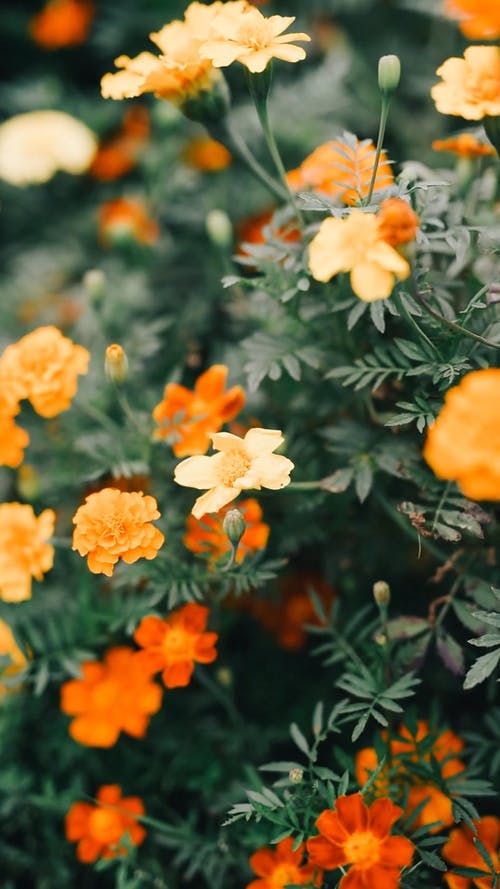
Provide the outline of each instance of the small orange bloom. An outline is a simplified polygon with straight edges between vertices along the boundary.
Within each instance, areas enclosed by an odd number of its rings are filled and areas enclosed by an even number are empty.
[[[280,841],[274,848],[264,847],[255,852],[249,859],[250,866],[259,878],[248,884],[246,889],[283,889],[290,885],[320,886],[322,882],[322,872],[312,864],[301,864],[305,851],[305,845],[301,844],[293,851],[294,841],[292,837],[288,837]]]
[[[488,40],[495,40],[500,38],[500,7],[497,0],[445,0],[445,11],[450,17],[458,20],[460,29],[465,36],[473,40],[483,39]]]
[[[368,196],[376,152],[375,146],[371,140],[360,141],[354,136],[354,141],[334,140],[318,146],[302,163],[299,167],[288,174],[288,180],[291,188],[299,191],[308,189],[325,194],[329,197],[349,205],[355,205],[360,199]],[[384,190],[394,183],[394,177],[385,151],[382,151],[377,169],[374,191]]]
[[[432,149],[439,151],[448,151],[456,154],[461,157],[470,158],[488,155],[495,156],[496,152],[492,145],[480,140],[477,136],[472,133],[462,133],[444,140],[434,140],[432,143]]]
[[[152,714],[157,713],[161,706],[162,690],[151,678],[151,672],[147,670],[136,652],[127,647],[117,647],[107,652],[102,662],[88,661],[80,666],[84,678],[71,680],[61,686],[61,710],[74,718],[69,727],[69,734],[74,740],[83,745],[105,748],[113,747],[122,731],[136,738],[144,737]]]
[[[280,583],[281,601],[277,602],[258,600],[253,603],[251,610],[255,618],[261,622],[264,627],[275,635],[280,646],[288,651],[296,651],[303,647],[307,640],[305,625],[320,626],[321,622],[314,608],[308,591],[312,588],[328,614],[335,598],[335,590],[319,575],[305,572],[283,577]]]
[[[490,368],[469,373],[458,384],[446,392],[445,401],[436,421],[429,430],[423,453],[424,458],[438,477],[455,481],[465,497],[477,500],[500,500],[500,464],[498,456],[500,452],[500,368]]]
[[[99,234],[102,244],[108,247],[114,244],[128,243],[132,241],[149,246],[154,244],[158,240],[159,234],[158,224],[149,215],[142,201],[125,198],[118,198],[102,204],[99,210]]]
[[[334,810],[324,810],[315,823],[321,835],[307,840],[307,849],[310,863],[327,870],[334,870],[341,866],[350,865],[348,873],[340,880],[339,888],[348,889],[399,889],[401,869],[411,864],[414,848],[413,843],[405,837],[390,835],[391,827],[404,811],[386,798],[377,799],[370,807],[365,806],[361,793],[338,797]]]
[[[263,244],[268,243],[269,237],[264,230],[267,226],[270,226],[272,239],[289,243],[294,243],[300,240],[301,234],[294,221],[292,220],[284,225],[277,226],[272,224],[275,208],[272,207],[243,219],[237,224],[237,234],[239,243],[237,251],[239,255],[247,256],[248,252],[245,248],[245,243],[252,244]]]
[[[474,834],[468,826],[462,824],[451,832],[448,840],[441,849],[441,853],[446,861],[455,866],[477,868],[481,870],[488,870],[488,866],[480,854],[473,840]],[[477,821],[473,821],[479,839],[490,854],[496,873],[500,875],[500,861],[498,855],[498,851],[500,844],[500,819],[494,816],[486,816]],[[449,873],[445,873],[444,878],[449,889],[471,889],[475,887],[479,889],[491,889],[493,882],[492,877],[475,878],[471,879]]]
[[[415,239],[416,234],[419,224],[419,218],[406,201],[399,198],[390,198],[382,201],[378,214],[378,218],[379,232],[384,240],[393,247],[410,242]]]
[[[184,160],[191,166],[200,171],[207,172],[216,172],[224,170],[231,164],[232,156],[226,147],[221,143],[208,137],[201,136],[190,141],[185,147],[183,153]]]
[[[209,611],[207,607],[194,603],[189,603],[172,613],[165,621],[153,615],[143,618],[134,634],[134,639],[144,650],[136,655],[151,673],[162,671],[162,678],[167,688],[174,688],[189,685],[195,663],[212,663],[217,657],[215,646],[218,635],[212,632],[205,632]]]
[[[69,842],[77,842],[76,855],[80,862],[92,863],[99,858],[108,859],[127,854],[127,848],[118,844],[126,834],[132,845],[137,846],[142,843],[146,835],[146,830],[137,822],[137,817],[145,814],[144,805],[139,797],[122,797],[120,785],[104,785],[96,793],[97,805],[84,802],[73,803],[65,818],[65,829],[66,837]]]
[[[53,50],[83,43],[86,39],[95,15],[95,4],[86,0],[50,0],[43,9],[30,20],[29,29],[32,38],[42,49]]]
[[[42,581],[44,574],[52,568],[54,556],[54,547],[46,542],[53,535],[55,519],[54,510],[46,509],[36,518],[32,506],[14,502],[0,504],[0,599],[9,602],[19,602],[31,598],[32,578]]]
[[[36,412],[46,418],[51,418],[69,408],[78,387],[78,375],[87,373],[90,356],[89,351],[80,345],[76,345],[68,338],[64,337],[58,328],[49,325],[40,327],[23,337],[17,342],[7,347],[0,359],[0,374],[4,377],[15,380],[19,390],[19,397],[29,399]]]
[[[172,447],[176,457],[205,454],[210,444],[210,434],[218,431],[222,425],[235,417],[242,409],[245,403],[245,395],[241,386],[234,386],[225,392],[228,370],[225,365],[214,365],[198,377],[193,391],[176,383],[169,383],[165,388],[163,400],[153,409],[153,417],[160,427],[155,433],[155,438],[172,438]]]
[[[89,495],[74,515],[73,550],[77,550],[82,557],[88,555],[88,568],[93,573],[101,573],[112,577],[115,565],[120,558],[129,565],[141,558],[154,559],[164,542],[164,535],[150,522],[160,517],[155,498],[140,492],[123,492],[117,489],[109,487]]]
[[[450,57],[435,72],[443,81],[431,87],[431,95],[440,113],[460,116],[468,120],[479,120],[489,116],[494,117],[500,115],[500,47],[484,45],[468,47],[464,52],[464,58]]]
[[[124,116],[122,125],[118,132],[100,146],[89,169],[90,176],[100,181],[111,181],[122,177],[133,169],[149,137],[150,129],[150,119],[148,110],[144,106],[136,105],[129,109]]]
[[[186,523],[187,532],[183,539],[184,544],[192,553],[208,553],[212,563],[229,553],[231,549],[231,545],[223,528],[223,520],[226,513],[231,507],[227,506],[220,510],[216,515],[208,514],[199,519],[189,514]],[[262,521],[262,510],[258,502],[253,497],[239,502],[236,506],[241,513],[247,526],[238,546],[236,561],[241,562],[247,554],[265,548],[270,532],[269,526]]]

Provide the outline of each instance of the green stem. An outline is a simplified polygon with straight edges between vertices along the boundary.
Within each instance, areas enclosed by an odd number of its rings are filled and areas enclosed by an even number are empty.
[[[424,296],[419,292],[416,283],[412,277],[414,287],[413,294],[416,300],[428,314],[436,320],[442,325],[457,334],[461,334],[481,343],[483,345],[496,350],[500,350],[500,345],[496,344],[460,325],[455,322],[451,321],[432,308],[428,303]]]
[[[234,131],[230,126],[227,120],[206,127],[211,136],[223,144],[244,163],[257,179],[281,201],[287,200],[287,190],[283,189],[267,172],[257,160],[239,134]]]
[[[402,314],[410,325],[417,331],[419,336],[427,343],[432,350],[436,353],[440,360],[443,360],[437,347],[422,329],[407,309],[401,297],[398,295],[396,298],[398,306]]]
[[[382,94],[382,100],[378,136],[373,169],[368,195],[365,202],[365,206],[370,204],[372,197],[376,180],[377,171],[384,140],[385,132],[390,105],[390,99],[388,95]]]
[[[283,489],[283,491],[312,490],[316,489],[319,490],[321,489],[321,480],[317,480],[315,481],[292,482]]]

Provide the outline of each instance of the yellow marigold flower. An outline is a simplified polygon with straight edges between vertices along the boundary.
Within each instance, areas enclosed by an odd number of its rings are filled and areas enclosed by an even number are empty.
[[[86,171],[92,162],[98,144],[96,136],[80,121],[63,112],[42,110],[30,112],[12,117],[0,125],[0,177],[13,185],[20,186],[48,182],[59,170],[74,174],[80,174]]]
[[[341,272],[350,272],[350,281],[352,289],[359,298],[368,302],[389,297],[395,285],[395,278],[404,279],[410,275],[410,267],[407,261],[391,246],[384,240],[376,214],[365,213],[360,210],[353,210],[346,219],[328,218],[323,221],[319,231],[310,244],[309,253],[309,267],[314,278],[319,281],[326,282]]]
[[[276,15],[267,18],[254,7],[248,7],[243,13],[230,9],[224,9],[212,22],[213,37],[203,44],[201,51],[202,56],[210,59],[216,68],[225,67],[236,61],[242,62],[252,73],[262,72],[274,57],[289,62],[298,62],[306,57],[305,49],[294,45],[294,41],[310,41],[310,37],[303,33],[282,34],[295,20],[295,16],[287,17]]]
[[[458,155],[460,157],[470,158],[488,155],[495,156],[496,152],[492,145],[480,140],[474,133],[461,133],[443,140],[434,140],[432,143],[432,148],[437,151],[448,151]]]
[[[11,629],[7,623],[0,619],[0,658],[9,658],[10,662],[0,668],[0,679],[7,679],[14,676],[24,669],[27,663],[25,656],[18,646]],[[7,694],[11,690],[9,686],[0,681],[0,703],[3,696]]]
[[[424,457],[436,475],[443,479],[454,480],[464,495],[475,500],[500,500],[500,368],[491,368],[468,373],[457,386],[453,387],[446,393],[444,405],[428,434],[424,450]]]
[[[500,38],[500,5],[497,0],[445,0],[445,11],[447,15],[458,20],[460,29],[465,36],[473,40],[483,39],[488,40],[495,40]]]
[[[54,548],[46,542],[53,535],[55,520],[54,510],[46,509],[36,518],[31,506],[13,502],[0,504],[0,599],[9,602],[19,602],[31,598],[32,578],[43,581],[43,575],[53,567]]]
[[[284,441],[281,431],[257,428],[248,431],[243,439],[230,433],[215,433],[210,436],[213,446],[219,453],[209,456],[192,456],[181,462],[175,470],[174,481],[183,486],[209,490],[197,499],[191,512],[197,519],[208,513],[216,512],[239,495],[242,490],[267,488],[273,490],[281,489],[290,482],[290,472],[295,466],[288,458],[273,453]]]
[[[500,48],[495,46],[470,46],[465,50],[463,59],[455,57],[447,59],[435,72],[442,77],[442,82],[432,87],[431,94],[440,113],[460,116],[469,120],[479,120],[488,116],[494,117],[500,115]]]
[[[92,573],[101,573],[112,577],[115,565],[120,558],[129,565],[141,558],[154,559],[164,540],[164,535],[150,522],[160,517],[156,501],[152,496],[137,492],[125,492],[109,487],[89,495],[74,515],[73,550],[77,550],[82,557],[88,555],[87,565]]]
[[[23,395],[16,379],[3,373],[0,359],[0,465],[6,465],[12,468],[19,466],[23,459],[23,449],[29,444],[29,436],[27,432],[16,425],[13,418],[19,413],[19,398]]]
[[[4,374],[17,382],[20,390],[20,397],[29,399],[35,411],[45,418],[50,418],[69,408],[78,386],[77,379],[78,375],[87,373],[90,356],[89,351],[80,345],[76,345],[68,338],[64,337],[58,328],[50,325],[40,327],[23,337],[18,342],[7,347],[0,359],[0,374]]]

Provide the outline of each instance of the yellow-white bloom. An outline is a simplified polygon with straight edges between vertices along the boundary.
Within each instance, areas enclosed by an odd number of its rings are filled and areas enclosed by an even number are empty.
[[[63,112],[43,110],[30,112],[12,117],[0,125],[0,177],[12,184],[20,186],[43,183],[49,180],[60,170],[74,174],[81,174],[89,167],[96,151],[98,142],[93,132],[80,121]]]
[[[175,470],[174,481],[183,486],[209,490],[196,500],[191,513],[198,519],[208,513],[215,512],[236,498],[242,490],[266,488],[276,490],[283,488],[290,482],[290,473],[295,466],[288,458],[273,453],[284,441],[281,431],[255,428],[248,431],[243,439],[230,433],[215,433],[210,436],[214,447],[219,453],[209,456],[196,456],[190,457],[180,463]]]

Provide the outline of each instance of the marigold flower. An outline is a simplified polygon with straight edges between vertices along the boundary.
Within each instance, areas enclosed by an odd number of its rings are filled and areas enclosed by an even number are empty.
[[[208,137],[203,136],[191,140],[185,147],[182,154],[183,158],[187,164],[200,171],[207,172],[218,172],[227,168],[231,163],[232,159],[232,155],[224,145],[217,141]]]
[[[193,391],[175,383],[169,383],[165,388],[163,400],[153,409],[153,417],[160,427],[155,433],[155,438],[173,438],[172,447],[175,455],[179,457],[206,453],[210,443],[210,434],[219,430],[223,424],[234,418],[243,409],[245,402],[245,393],[241,386],[234,386],[225,392],[228,370],[225,365],[214,365],[198,377]]]
[[[43,110],[25,113],[10,118],[0,125],[0,177],[13,185],[22,186],[47,182],[60,170],[76,175],[85,172],[91,163],[97,147],[97,137],[82,123],[64,112]]]
[[[458,385],[449,389],[445,396],[445,402],[435,422],[429,430],[423,453],[424,458],[438,477],[455,481],[465,497],[475,500],[500,500],[500,465],[498,459],[500,444],[500,368],[490,368],[468,373]]]
[[[117,133],[100,146],[89,169],[89,174],[94,178],[100,181],[111,181],[122,177],[133,169],[147,142],[150,131],[150,119],[148,111],[145,107],[136,104],[125,113],[121,127]]]
[[[500,115],[500,48],[495,46],[470,46],[465,50],[463,59],[455,57],[449,58],[437,69],[436,74],[442,77],[442,82],[433,86],[431,90],[431,95],[439,112],[462,117],[469,120],[479,120],[489,116],[494,117]]]
[[[497,0],[445,0],[445,11],[447,15],[458,20],[460,29],[465,36],[473,40],[483,39],[494,40],[500,38],[500,9]]]
[[[75,525],[72,548],[82,556],[88,555],[87,565],[92,573],[102,573],[109,577],[113,575],[114,567],[120,558],[129,565],[141,558],[154,559],[164,540],[164,535],[150,522],[160,517],[155,498],[140,492],[123,492],[110,486],[88,496],[84,504],[79,507],[73,518]]]
[[[174,480],[180,485],[209,490],[197,499],[192,509],[192,513],[196,518],[200,518],[207,513],[216,512],[239,495],[242,490],[267,488],[273,490],[281,489],[290,482],[290,472],[295,466],[288,458],[273,453],[284,441],[281,431],[257,428],[249,430],[243,439],[230,433],[216,433],[210,435],[213,446],[219,453],[209,456],[192,456],[180,463],[175,470]]]
[[[245,248],[245,244],[269,244],[269,236],[266,232],[266,228],[270,227],[272,239],[289,243],[294,243],[300,241],[301,233],[294,219],[283,225],[272,225],[275,208],[271,207],[243,219],[237,225],[238,246],[237,253],[243,256],[248,256],[248,252]]]
[[[393,247],[410,242],[415,239],[416,233],[419,226],[419,218],[413,210],[405,200],[398,198],[388,198],[381,203],[378,215],[379,232],[382,238]]]
[[[360,199],[368,197],[376,154],[375,144],[370,140],[360,140],[354,137],[347,138],[330,141],[319,146],[307,157],[297,169],[289,172],[287,176],[290,187],[297,191],[310,189],[325,194],[334,200],[339,200],[348,205],[355,205]],[[374,191],[382,191],[394,183],[394,177],[386,152],[382,151],[380,157],[374,185]]]
[[[474,835],[471,829],[463,823],[457,828],[451,831],[448,840],[441,848],[441,853],[446,861],[455,866],[477,868],[481,870],[489,870],[474,841]],[[487,816],[473,822],[479,839],[491,857],[496,873],[500,873],[500,862],[498,854],[500,843],[500,819],[494,816]],[[449,889],[472,889],[476,887],[480,889],[489,889],[493,884],[492,877],[472,878],[463,877],[446,872],[443,876]]]
[[[29,436],[27,432],[16,425],[13,418],[19,413],[19,399],[22,395],[22,389],[18,386],[18,381],[2,373],[2,363],[0,358],[0,465],[6,465],[12,468],[18,467],[22,462],[24,454],[24,448],[29,444]]]
[[[31,598],[32,578],[42,581],[44,574],[52,568],[54,556],[54,547],[46,542],[54,534],[55,514],[53,510],[47,508],[37,518],[31,506],[14,502],[0,504],[0,599],[9,602],[19,602]]]
[[[365,806],[361,793],[338,797],[334,810],[324,810],[315,823],[321,835],[307,840],[307,849],[310,863],[330,871],[341,866],[350,865],[348,873],[340,880],[339,887],[343,889],[393,889],[398,889],[401,869],[411,864],[414,848],[413,843],[405,837],[390,835],[391,827],[404,812],[388,798],[377,799],[370,807]]]
[[[329,217],[322,222],[319,231],[312,241],[309,248],[309,267],[314,278],[325,283],[340,272],[350,272],[350,282],[353,292],[361,299],[368,302],[389,297],[394,287],[396,278],[405,279],[410,275],[410,266],[402,256],[382,238],[379,228],[377,215],[354,209],[347,218],[343,219]]]
[[[146,814],[142,800],[138,797],[122,797],[121,787],[117,785],[103,785],[96,793],[97,805],[84,802],[74,802],[65,817],[65,829],[66,837],[69,842],[77,842],[76,855],[82,863],[92,863],[99,858],[108,859],[127,854],[127,848],[119,845],[126,833],[131,844],[137,846],[142,843],[146,835],[146,830],[137,822],[137,817]]]
[[[72,399],[76,393],[78,385],[77,379],[78,375],[87,373],[90,354],[84,347],[75,344],[68,338],[64,337],[57,327],[50,325],[40,327],[23,337],[17,342],[7,347],[0,359],[0,374],[15,379],[19,387],[20,397],[29,399],[36,412],[46,418],[51,418],[70,407]]]
[[[488,155],[496,156],[496,152],[492,145],[480,140],[474,133],[462,133],[443,140],[434,140],[432,143],[432,149],[439,151],[448,151],[456,154],[461,157],[470,158]]]
[[[9,692],[9,686],[4,684],[1,680],[11,678],[23,670],[27,663],[26,658],[17,643],[10,627],[6,622],[0,619],[0,658],[9,658],[10,662],[0,668],[0,703],[3,696]]]
[[[188,516],[186,524],[187,532],[183,539],[184,545],[191,551],[195,553],[209,553],[211,564],[231,552],[231,545],[224,531],[223,524],[224,517],[229,507],[224,507],[215,515],[206,514],[197,520],[193,515]],[[262,510],[258,502],[253,497],[239,502],[237,506],[243,517],[246,527],[238,545],[236,560],[239,564],[249,553],[265,549],[271,528],[262,519]]]
[[[214,661],[218,655],[214,647],[219,636],[213,632],[205,632],[209,613],[209,608],[195,603],[189,603],[174,612],[165,620],[152,616],[143,618],[134,634],[134,639],[143,650],[137,656],[151,674],[162,671],[162,679],[167,688],[185,687],[189,684],[196,663],[208,664]]]
[[[297,651],[305,645],[307,638],[306,625],[321,626],[322,624],[309,595],[309,590],[313,589],[324,608],[326,615],[330,612],[336,594],[334,589],[320,575],[304,572],[280,578],[279,586],[282,597],[280,601],[253,600],[250,609],[253,616],[269,631],[274,634],[280,646],[289,651]]]
[[[271,848],[265,847],[258,850],[250,857],[249,862],[251,868],[259,878],[248,884],[246,889],[283,889],[290,885],[322,886],[322,872],[312,864],[302,864],[306,846],[302,843],[293,851],[294,841],[292,837],[287,837]]]
[[[212,29],[214,36],[203,44],[200,51],[202,56],[210,59],[215,68],[230,66],[234,61],[239,61],[253,73],[262,72],[274,57],[289,62],[298,62],[306,57],[305,49],[293,45],[297,41],[311,41],[309,35],[302,33],[282,34],[295,20],[295,16],[287,17],[276,15],[267,18],[254,7],[249,6],[242,13],[226,7],[212,20]]]
[[[134,240],[138,243],[150,246],[158,240],[159,234],[159,228],[157,224],[149,215],[142,201],[126,198],[118,198],[104,203],[99,207],[99,236],[104,246],[110,246],[115,243]]]
[[[31,19],[29,29],[32,38],[40,47],[46,50],[53,50],[68,46],[73,46],[83,43],[86,39],[95,15],[95,4],[86,0],[49,0],[42,10]]]
[[[72,679],[61,686],[61,710],[68,715],[75,717],[69,725],[69,733],[74,740],[83,745],[106,748],[113,747],[122,731],[137,739],[145,736],[151,715],[161,709],[162,689],[151,679],[151,672],[147,670],[134,650],[127,647],[116,647],[107,652],[102,662],[88,661],[81,665],[83,679]]]

